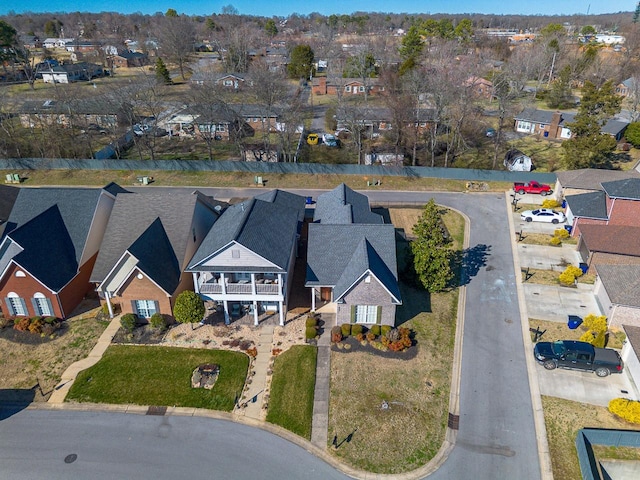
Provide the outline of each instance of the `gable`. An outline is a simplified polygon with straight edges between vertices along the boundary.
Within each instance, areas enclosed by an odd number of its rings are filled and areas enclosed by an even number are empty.
[[[210,258],[198,265],[197,268],[215,269],[222,270],[239,269],[251,267],[261,268],[280,269],[275,265],[248,248],[236,242],[232,242],[224,248],[210,257]]]

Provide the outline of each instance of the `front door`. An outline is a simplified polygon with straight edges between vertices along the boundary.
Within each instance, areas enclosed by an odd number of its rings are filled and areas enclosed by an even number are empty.
[[[333,290],[329,287],[321,287],[320,291],[320,295],[321,301],[330,302],[331,300],[331,290]]]

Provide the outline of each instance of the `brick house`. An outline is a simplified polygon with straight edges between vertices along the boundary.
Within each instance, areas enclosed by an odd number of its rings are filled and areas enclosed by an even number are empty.
[[[590,267],[606,264],[615,265],[628,264],[640,265],[640,226],[583,224],[580,228],[580,236],[578,242],[577,249],[585,263]]]
[[[519,114],[514,117],[515,125],[515,131],[549,139],[565,140],[571,138],[571,131],[566,124],[573,122],[575,115],[567,112],[541,110],[530,108],[524,110]],[[601,133],[611,135],[619,142],[623,137],[624,132],[629,123],[619,120],[611,119],[601,128]]]
[[[316,310],[317,300],[326,304],[321,308],[335,311],[337,325],[347,323],[395,325],[396,308],[401,302],[397,273],[395,231],[393,224],[384,224],[383,217],[370,211],[368,198],[341,184],[337,188],[318,197],[313,222],[309,225],[308,236],[307,269],[305,286],[311,289],[312,311]]]
[[[488,80],[481,77],[471,76],[465,83],[465,87],[471,88],[473,94],[479,97],[489,99],[493,97],[494,88],[492,82]]]
[[[75,309],[85,295],[93,289],[89,280],[116,196],[125,190],[115,184],[111,184],[101,189],[79,188],[54,188],[20,189],[6,226],[0,249],[0,296],[4,313],[13,316],[54,316],[64,319]]]
[[[112,315],[111,304],[118,304],[123,313],[134,313],[140,318],[149,318],[155,313],[171,315],[176,296],[183,291],[193,289],[192,276],[183,272],[187,264],[218,217],[222,207],[216,209],[216,203],[196,190],[192,193],[158,193],[150,192],[121,194],[116,200],[90,280],[96,285],[99,296],[106,301]]]
[[[226,323],[245,314],[251,315],[256,326],[263,315],[278,315],[279,325],[284,325],[293,279],[293,271],[298,253],[298,245],[305,212],[305,198],[288,192],[274,190],[257,196],[252,199],[230,206],[213,226],[185,270],[192,273],[195,290],[205,301],[214,302],[223,310]]]
[[[46,100],[32,100],[26,101],[14,112],[18,114],[21,125],[25,128],[41,128],[53,125],[85,127],[89,124],[95,124],[101,127],[112,128],[122,121],[126,120],[127,116],[123,111],[118,109],[109,103],[98,98],[82,99],[66,101]]]
[[[146,53],[138,52],[124,51],[109,57],[110,62],[113,67],[124,68],[130,68],[146,66],[150,63],[149,57]]]
[[[312,81],[312,92],[316,95],[338,95],[339,93],[343,95],[364,95],[365,92],[370,95],[381,95],[386,93],[384,87],[380,82],[378,78],[370,78],[366,79],[366,84],[362,79],[350,78],[345,78],[327,79],[327,77],[315,77]]]
[[[78,62],[80,63],[66,64],[51,67],[48,71],[42,71],[42,78],[45,83],[70,83],[78,81],[88,81],[94,78],[104,76],[104,70],[101,65],[85,62]]]
[[[603,225],[614,225],[639,226],[638,218],[640,218],[640,179],[636,177],[600,183],[603,190],[564,196],[568,206],[566,212],[568,224],[572,224],[572,236],[578,236],[582,225],[592,224]]]

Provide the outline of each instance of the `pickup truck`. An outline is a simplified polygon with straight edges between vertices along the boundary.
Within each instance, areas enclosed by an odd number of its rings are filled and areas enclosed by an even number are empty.
[[[522,194],[528,193],[531,194],[539,194],[544,196],[553,194],[553,191],[548,184],[541,184],[536,181],[531,181],[527,183],[519,182],[514,182],[513,189],[515,193]]]
[[[617,351],[611,349],[601,348],[597,348],[586,342],[575,341],[571,340],[561,340],[553,342],[540,342],[535,345],[534,350],[534,356],[537,362],[541,364],[548,370],[552,370],[558,367],[563,368],[593,371],[600,377],[605,377],[612,373],[622,373],[624,365]]]

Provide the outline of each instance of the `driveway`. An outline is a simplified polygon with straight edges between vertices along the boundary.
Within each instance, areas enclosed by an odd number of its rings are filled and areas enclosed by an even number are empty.
[[[517,248],[521,268],[531,268],[545,270],[563,271],[569,263],[577,267],[582,260],[574,245],[564,245],[557,247],[553,246],[537,245],[518,243]]]
[[[601,315],[601,310],[592,292],[593,286],[587,285],[579,284],[577,288],[543,285],[530,283],[523,284],[525,293],[527,310],[529,318],[562,322],[567,322],[568,315],[577,315],[583,318],[590,313]]]

